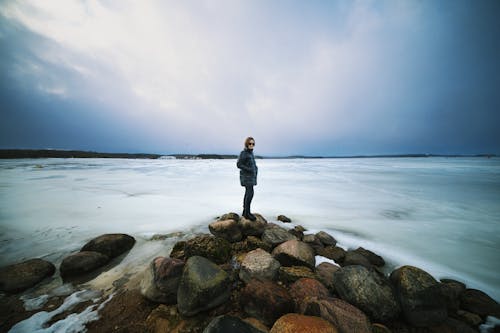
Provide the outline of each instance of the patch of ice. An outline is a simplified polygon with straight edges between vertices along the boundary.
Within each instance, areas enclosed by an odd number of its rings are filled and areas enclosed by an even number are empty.
[[[47,301],[48,301],[49,297],[48,295],[42,295],[37,297],[31,298],[28,297],[30,296],[22,296],[21,299],[24,303],[24,307],[26,311],[31,311],[39,309],[43,307]]]
[[[488,316],[484,324],[480,325],[479,328],[481,333],[491,333],[495,327],[500,326],[500,319],[492,316]]]
[[[316,265],[316,266],[324,262],[330,263],[338,267],[340,267],[341,266],[334,261],[334,260],[321,256],[317,255],[316,257],[315,255]]]
[[[60,307],[50,312],[42,311],[35,314],[29,318],[18,323],[10,329],[9,333],[21,333],[25,332],[40,333],[77,333],[86,331],[85,324],[98,319],[98,311],[104,307],[106,303],[110,301],[114,294],[112,294],[100,305],[95,304],[88,306],[82,313],[72,313],[65,318],[56,322],[47,328],[46,324],[55,316],[71,309],[79,303],[90,300],[97,302],[100,298],[102,294],[100,292],[89,290],[82,291],[78,291],[68,296]]]

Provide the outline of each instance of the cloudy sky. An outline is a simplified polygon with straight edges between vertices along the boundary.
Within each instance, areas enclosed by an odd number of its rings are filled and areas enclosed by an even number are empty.
[[[291,154],[330,155],[417,153],[500,153],[500,0],[319,1],[268,0],[126,1],[76,1],[68,0],[18,1],[0,0],[0,148],[46,148],[165,153],[238,153],[246,136],[255,136],[257,153],[264,155],[286,155]]]

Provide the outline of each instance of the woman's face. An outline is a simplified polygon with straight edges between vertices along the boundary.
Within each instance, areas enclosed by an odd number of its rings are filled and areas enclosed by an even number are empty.
[[[251,140],[250,142],[249,140],[248,147],[249,150],[253,150],[255,145],[255,141],[253,140]]]

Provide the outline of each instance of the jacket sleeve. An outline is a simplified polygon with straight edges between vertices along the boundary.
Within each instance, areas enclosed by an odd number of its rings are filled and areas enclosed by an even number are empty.
[[[247,153],[246,155],[244,151],[242,152],[241,152],[237,162],[237,167],[242,170],[249,172],[251,172],[253,171],[251,166],[248,165],[248,158]]]

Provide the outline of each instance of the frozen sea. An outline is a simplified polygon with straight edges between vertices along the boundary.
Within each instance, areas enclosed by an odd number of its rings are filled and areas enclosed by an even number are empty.
[[[500,297],[500,158],[442,158],[425,158],[285,159],[258,159],[259,177],[252,208],[272,222],[282,213],[312,232],[323,230],[332,234],[345,249],[362,246],[384,256],[390,269],[407,263],[423,268],[437,278],[453,278],[465,282],[469,287],[483,290],[498,301]],[[133,265],[140,258],[145,262],[158,255],[168,255],[168,249],[161,243],[149,241],[153,234],[208,232],[207,224],[218,216],[231,211],[241,213],[243,193],[235,160],[167,160],[93,159],[23,159],[0,161],[0,266],[35,257],[46,258],[58,266],[64,256],[81,248],[89,239],[104,233],[121,232],[133,235],[139,241],[124,264]]]

